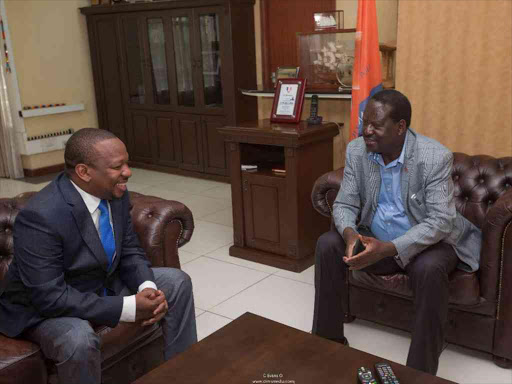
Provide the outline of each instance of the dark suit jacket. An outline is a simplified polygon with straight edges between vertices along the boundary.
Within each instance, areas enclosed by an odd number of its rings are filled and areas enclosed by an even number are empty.
[[[119,321],[124,299],[117,295],[125,285],[133,292],[137,291],[139,285],[146,280],[154,281],[154,276],[131,222],[129,196],[126,192],[122,198],[110,201],[116,246],[116,255],[111,269],[107,271],[108,261],[91,216],[82,198],[70,181],[67,175],[63,173],[31,199],[17,217],[14,226],[14,258],[7,274],[7,285],[0,299],[0,332],[10,337],[18,336],[26,329],[37,324],[46,318],[59,317],[76,317],[88,320],[93,324],[114,327]],[[104,287],[108,288],[109,296],[102,296]]]

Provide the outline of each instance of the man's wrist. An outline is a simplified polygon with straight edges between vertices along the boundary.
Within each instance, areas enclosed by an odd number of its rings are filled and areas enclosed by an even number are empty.
[[[346,243],[350,242],[351,239],[358,236],[358,232],[353,229],[352,227],[346,227],[343,232],[342,236],[345,242]]]
[[[382,253],[384,257],[394,257],[398,255],[398,252],[394,244],[390,241],[384,243],[384,249]]]

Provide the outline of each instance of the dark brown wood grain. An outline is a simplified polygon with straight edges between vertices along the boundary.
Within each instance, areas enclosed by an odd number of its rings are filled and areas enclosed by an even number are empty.
[[[190,174],[199,177],[228,180],[228,164],[224,142],[216,130],[219,126],[257,119],[257,98],[240,94],[239,89],[256,89],[256,67],[254,29],[254,0],[180,0],[88,7],[79,9],[87,18],[99,127],[113,132],[125,143],[133,163],[172,173]],[[214,14],[218,20],[218,47],[214,50],[220,54],[220,75],[216,84],[221,84],[221,90],[210,84],[205,87],[202,64],[203,52],[200,35],[200,17]],[[172,22],[177,17],[188,17],[189,44],[190,52],[184,55],[184,62],[190,63],[192,90],[187,88],[178,93],[179,76],[177,70],[176,50]],[[162,26],[162,32],[168,89],[162,88],[157,95],[153,71],[148,27],[150,20],[157,20]]]
[[[313,209],[310,196],[314,182],[318,177],[332,169],[332,138],[338,134],[338,128],[333,122],[309,127],[305,121],[295,124],[273,123],[267,120],[245,122],[234,126],[219,127],[219,132],[225,136],[230,156],[234,234],[234,244],[230,249],[230,255],[292,271],[300,272],[312,265],[314,261],[314,249],[318,237],[329,229],[329,221]],[[256,171],[241,171],[241,164],[259,166]],[[282,169],[284,173],[276,172],[272,169]]]
[[[357,368],[362,366],[373,369],[375,363],[387,361],[402,384],[448,384],[452,382],[413,369],[387,360],[310,334],[250,313],[246,313],[240,317],[136,381],[134,384],[161,384],[176,383],[199,384],[252,383],[258,380],[284,380],[290,380],[296,384],[331,383],[357,383]]]

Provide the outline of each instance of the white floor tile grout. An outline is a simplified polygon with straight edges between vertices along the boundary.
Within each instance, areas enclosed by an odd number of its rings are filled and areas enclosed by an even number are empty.
[[[267,274],[267,276],[266,276],[254,283],[248,286],[230,297],[215,305],[207,310],[205,310],[209,312],[220,305],[228,301],[233,298],[252,287],[260,283],[265,280],[271,276],[273,276],[271,274]],[[258,272],[265,273],[265,272],[258,271]],[[243,267],[239,265],[238,265],[236,266]]]

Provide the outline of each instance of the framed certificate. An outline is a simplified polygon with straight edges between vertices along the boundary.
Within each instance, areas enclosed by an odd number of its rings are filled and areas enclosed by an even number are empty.
[[[277,79],[277,81],[270,120],[271,122],[292,123],[296,123],[300,121],[304,99],[305,88],[306,84],[306,79]]]

